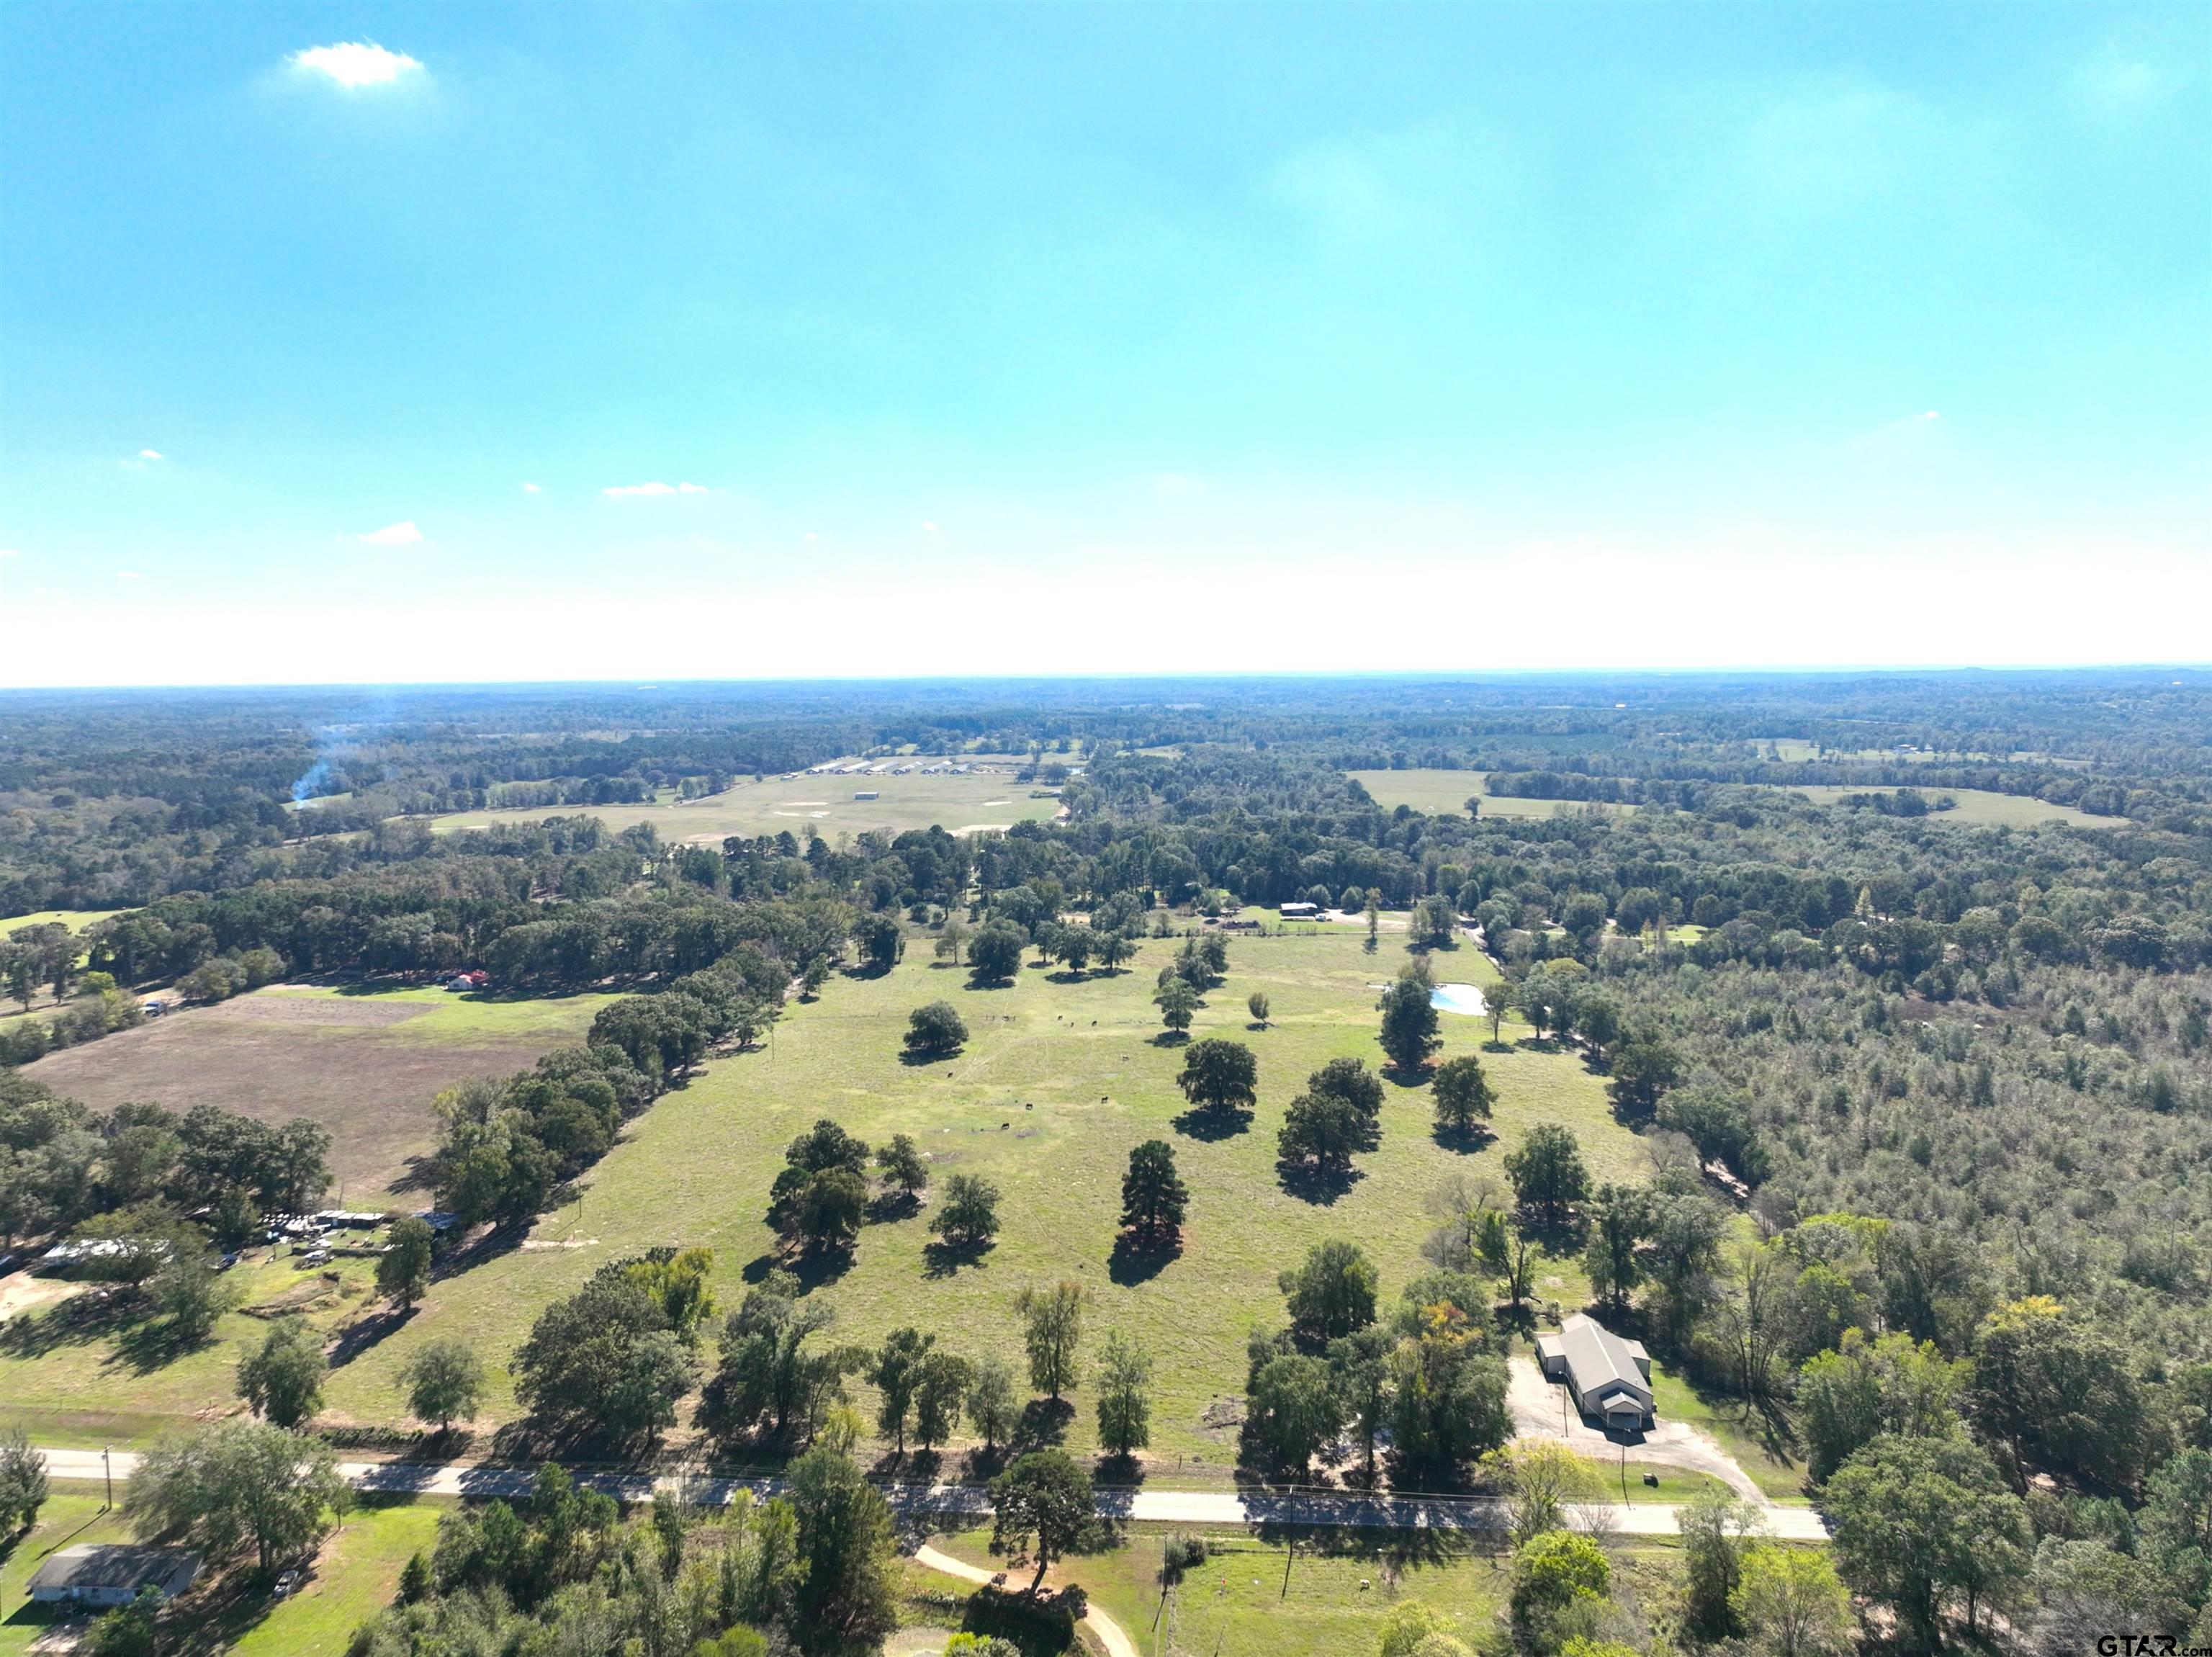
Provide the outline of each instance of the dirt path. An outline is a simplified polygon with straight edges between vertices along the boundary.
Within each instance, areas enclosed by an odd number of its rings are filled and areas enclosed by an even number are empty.
[[[1519,1435],[1561,1439],[1583,1455],[1601,1459],[1619,1456],[1622,1443],[1588,1423],[1571,1409],[1565,1388],[1547,1380],[1533,1359],[1517,1355],[1510,1358],[1508,1402]],[[1685,1422],[1660,1416],[1652,1429],[1626,1446],[1632,1458],[1705,1473],[1723,1479],[1746,1499],[1766,1508],[1776,1505],[1741,1467],[1712,1437]]]
[[[987,1585],[1001,1579],[1005,1573],[992,1573],[968,1564],[925,1544],[914,1556],[918,1563],[975,1585]],[[1138,1649],[1125,1631],[1094,1604],[1089,1604],[1083,1622],[1097,1636],[1111,1657],[1139,1657]]]

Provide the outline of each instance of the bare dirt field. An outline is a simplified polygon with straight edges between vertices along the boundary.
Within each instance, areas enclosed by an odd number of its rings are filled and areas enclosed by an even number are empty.
[[[435,1126],[430,1104],[438,1092],[466,1075],[512,1074],[555,1046],[580,1039],[605,996],[581,996],[544,1001],[493,1002],[417,989],[362,994],[318,987],[279,985],[217,1006],[180,1012],[93,1043],[51,1055],[25,1069],[27,1075],[100,1110],[129,1100],[156,1102],[179,1112],[210,1103],[273,1123],[308,1116],[331,1131],[331,1166],[349,1202],[370,1206],[409,1190],[415,1161],[430,1148]]]

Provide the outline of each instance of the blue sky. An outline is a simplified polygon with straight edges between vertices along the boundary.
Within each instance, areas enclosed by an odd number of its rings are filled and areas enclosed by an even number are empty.
[[[957,673],[2205,660],[2212,560],[2212,8],[2030,5],[1269,7],[46,6],[0,7],[0,681],[21,684]]]

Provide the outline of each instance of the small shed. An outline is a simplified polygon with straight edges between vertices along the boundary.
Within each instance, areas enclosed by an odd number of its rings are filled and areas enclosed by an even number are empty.
[[[1607,1428],[1634,1432],[1650,1428],[1656,1421],[1648,1353],[1640,1343],[1621,1339],[1586,1314],[1576,1313],[1565,1319],[1557,1334],[1539,1334],[1536,1343],[1538,1361],[1547,1379],[1567,1386],[1581,1413],[1600,1418]]]
[[[41,1603],[74,1603],[106,1608],[128,1604],[143,1589],[151,1588],[166,1600],[185,1592],[198,1576],[203,1556],[197,1551],[178,1547],[145,1547],[120,1544],[77,1544],[56,1550],[34,1571],[27,1585],[31,1599]]]
[[[1320,911],[1316,904],[1303,901],[1287,901],[1279,905],[1279,914],[1283,920],[1314,920],[1319,918]]]

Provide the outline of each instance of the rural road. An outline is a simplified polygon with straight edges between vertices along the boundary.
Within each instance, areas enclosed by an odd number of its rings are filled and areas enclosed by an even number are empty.
[[[1284,1496],[1218,1491],[1106,1489],[1097,1493],[1102,1517],[1197,1526],[1293,1525],[1369,1529],[1504,1529],[1506,1519],[1498,1502],[1479,1497],[1376,1497],[1331,1494]],[[525,1496],[535,1478],[533,1470],[407,1462],[339,1463],[339,1473],[362,1491],[485,1498]],[[782,1482],[579,1471],[578,1481],[630,1502],[648,1501],[656,1489],[680,1489],[690,1501],[725,1503],[741,1488],[765,1496],[780,1493]],[[979,1486],[895,1484],[885,1487],[886,1500],[900,1514],[981,1520],[991,1513],[988,1492]],[[1574,1528],[1635,1536],[1673,1536],[1677,1531],[1674,1505],[1590,1503],[1569,1509]],[[1773,1536],[1784,1540],[1823,1542],[1828,1535],[1817,1513],[1806,1508],[1766,1508],[1762,1514]],[[50,1477],[96,1482],[103,1477],[101,1452],[45,1448]],[[138,1463],[137,1453],[118,1451],[112,1455],[114,1477],[126,1480]]]

